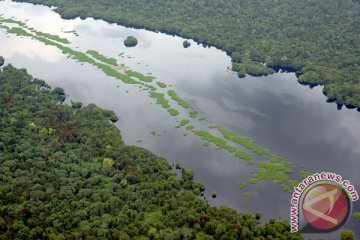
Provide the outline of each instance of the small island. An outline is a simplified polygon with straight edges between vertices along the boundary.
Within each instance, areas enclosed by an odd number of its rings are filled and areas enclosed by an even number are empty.
[[[138,40],[133,36],[129,36],[125,39],[124,44],[126,47],[134,47],[138,44]]]
[[[184,39],[183,46],[185,48],[191,47],[189,46],[191,45],[189,41],[185,40]]]

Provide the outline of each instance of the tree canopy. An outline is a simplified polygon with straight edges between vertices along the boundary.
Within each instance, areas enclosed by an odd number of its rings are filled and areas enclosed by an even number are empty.
[[[342,230],[340,234],[341,240],[355,240],[355,233],[353,231],[349,230]]]
[[[59,104],[65,95],[63,88],[51,89],[44,81],[28,75],[25,69],[17,69],[8,64],[0,72],[0,214],[0,239],[165,239],[303,239],[299,234],[291,234],[289,223],[282,221],[260,222],[252,214],[239,213],[228,207],[217,208],[209,205],[206,201],[198,197],[204,190],[204,185],[194,180],[194,171],[184,169],[178,176],[166,160],[155,155],[149,151],[135,146],[126,146],[122,140],[118,128],[111,123],[114,116],[113,112],[101,109],[92,104],[85,106],[77,102],[71,106],[66,104]]]
[[[190,45],[191,45],[189,41],[185,40],[183,42],[183,47],[186,48],[190,47]]]
[[[324,90],[330,101],[336,101],[340,104],[360,107],[360,40],[359,36],[360,4],[359,0],[310,0],[306,1],[290,0],[229,0],[225,1],[211,0],[206,1],[192,0],[181,1],[173,0],[158,0],[154,1],[138,0],[79,1],[71,0],[17,0],[28,2],[45,4],[51,6],[57,6],[56,11],[66,18],[85,17],[95,17],[133,27],[142,28],[174,34],[193,39],[201,43],[214,46],[224,50],[231,55],[234,64],[233,69],[237,71],[242,78],[245,74],[258,75],[264,75],[272,73],[280,68],[297,72],[300,83],[313,85],[320,84],[325,85]]]
[[[128,36],[124,41],[124,45],[127,47],[134,47],[138,44],[138,40],[133,36]]]

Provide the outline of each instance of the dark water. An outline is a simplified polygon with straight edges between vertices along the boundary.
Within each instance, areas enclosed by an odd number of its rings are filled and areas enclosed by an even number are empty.
[[[251,138],[261,145],[295,163],[297,169],[304,168],[311,172],[332,171],[341,174],[360,190],[360,113],[355,110],[342,109],[338,111],[335,103],[327,103],[321,87],[310,88],[297,83],[295,73],[279,73],[265,77],[248,77],[241,79],[228,69],[231,65],[230,59],[225,53],[213,48],[204,48],[191,41],[192,45],[187,50],[182,47],[183,39],[153,32],[125,28],[117,25],[91,19],[62,20],[58,15],[46,7],[7,2],[0,2],[0,13],[7,17],[13,16],[21,20],[29,19],[28,24],[39,30],[69,38],[73,46],[83,51],[94,49],[110,57],[114,57],[131,69],[144,73],[152,73],[158,80],[171,85],[179,95],[187,100],[209,121]],[[0,30],[0,55],[17,67],[25,67],[34,76],[45,79],[50,85],[63,87],[69,95],[69,99],[79,100],[86,104],[94,103],[101,107],[115,111],[119,117],[117,124],[126,143],[142,146],[173,162],[179,162],[183,167],[193,169],[196,174],[196,178],[206,184],[206,196],[210,203],[216,205],[228,205],[245,212],[262,212],[264,219],[273,217],[288,220],[289,214],[291,192],[283,192],[279,186],[271,183],[249,185],[244,189],[240,189],[239,181],[249,181],[251,168],[244,162],[223,151],[216,151],[214,146],[205,147],[199,139],[191,135],[183,136],[186,130],[174,128],[183,117],[173,118],[163,109],[156,105],[154,99],[149,98],[148,93],[134,86],[124,84],[112,78],[106,76],[94,67],[86,64],[82,65],[66,58],[60,51],[53,47],[44,45],[30,39],[6,35]],[[135,35],[140,43],[136,48],[125,48],[122,42],[127,35]],[[360,236],[360,222],[349,221],[345,227],[355,230]],[[326,239],[338,239],[339,231],[331,234],[315,236]],[[77,30],[79,37],[61,31]],[[360,211],[359,202],[354,202],[354,210]],[[213,191],[217,191],[217,198],[213,200],[210,196]],[[160,136],[152,136],[151,131],[157,131]],[[251,197],[244,197],[244,192],[251,192]],[[198,122],[198,127],[206,123]]]

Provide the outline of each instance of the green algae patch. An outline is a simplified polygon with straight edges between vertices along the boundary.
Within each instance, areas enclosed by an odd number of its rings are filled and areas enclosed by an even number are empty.
[[[156,136],[160,136],[160,135],[157,131],[153,131],[152,130],[151,135]]]
[[[158,104],[162,106],[164,108],[170,108],[170,106],[163,93],[160,93],[152,91],[150,94],[150,97],[155,98],[157,103]]]
[[[170,108],[167,110],[170,115],[173,116],[178,116],[179,115],[179,111],[177,111],[177,110],[173,108]]]
[[[90,55],[94,58],[104,63],[114,66],[118,66],[116,59],[107,57],[101,54],[94,50],[88,50],[86,53]]]
[[[59,37],[60,36],[49,34],[50,33],[45,33],[38,31],[33,31],[34,34],[40,37],[43,37],[48,39],[51,40],[61,43],[65,44],[69,44],[71,42],[68,39]]]
[[[200,131],[193,131],[193,133],[197,136],[198,136],[204,141],[212,143],[216,145],[219,149],[223,149],[231,153],[235,153],[237,150],[237,148],[233,146],[228,145],[226,141],[218,137],[213,135],[210,133],[206,131],[198,130]]]
[[[246,161],[250,164],[252,164],[250,165],[254,164],[254,160],[252,156],[253,155],[251,155],[248,153],[243,151],[239,151],[235,153],[235,156],[238,158],[240,158]]]
[[[300,172],[299,170],[299,175],[304,179],[311,175],[311,173],[305,170],[301,170]]]
[[[7,32],[11,34],[14,34],[18,36],[22,36],[33,37],[33,35],[29,33],[25,30],[21,28],[17,27],[13,27],[9,29],[8,30]]]
[[[264,181],[271,181],[278,184],[288,185],[288,184],[292,185],[292,181],[289,177],[288,175],[294,172],[294,169],[287,167],[290,163],[287,161],[283,160],[279,157],[274,157],[274,158],[267,162],[260,162],[258,163],[258,167],[255,173],[255,175],[250,181],[250,183],[255,184]]]
[[[144,84],[145,88],[146,87],[151,91],[156,91],[157,89],[157,88],[153,86],[148,84]]]
[[[80,62],[81,63],[89,63],[95,66],[102,71],[108,76],[113,77],[127,84],[136,84],[140,83],[136,81],[127,75],[119,72],[111,66],[110,65],[97,62],[86,54],[82,52],[76,51],[70,48],[49,40],[45,38],[36,36],[35,38],[40,41],[46,44],[47,45],[51,45],[56,47],[61,50],[64,54],[68,54],[71,58],[76,60]]]
[[[248,184],[244,182],[240,182],[239,185],[240,189],[244,189],[247,185]]]
[[[147,76],[135,71],[129,70],[128,70],[125,72],[128,76],[133,77],[134,77],[140,80],[140,81],[147,82],[152,82],[155,78],[152,76]]]
[[[161,88],[166,88],[167,86],[165,83],[161,82],[156,82],[157,85]]]
[[[106,75],[114,77],[119,80],[123,81],[124,83],[131,84],[138,84],[140,83],[136,81],[132,79],[132,78],[125,74],[121,73],[112,67],[106,64],[99,63],[93,62],[92,64],[94,65],[104,72]]]
[[[12,19],[0,18],[0,22],[5,23],[16,24],[20,26],[25,26],[25,23],[22,22],[17,20]]]
[[[245,192],[244,191],[243,196],[247,198],[251,196],[251,192]]]
[[[0,28],[5,29],[8,33],[9,27],[6,27],[8,26],[2,25],[0,22]]]
[[[73,34],[77,37],[80,35],[74,30],[69,30],[71,31],[64,31],[64,33],[68,33]]]
[[[15,34],[19,36],[24,36],[31,37],[45,44],[46,45],[50,45],[56,47],[61,50],[63,54],[68,55],[73,59],[77,60],[81,63],[89,63],[95,66],[101,70],[107,75],[115,78],[124,82],[128,84],[138,84],[139,82],[132,79],[129,75],[121,73],[108,64],[101,63],[97,62],[86,54],[82,52],[76,51],[53,40],[53,35],[37,31],[33,31],[37,34],[33,35],[23,29],[18,27],[15,27],[8,30],[8,33]],[[94,53],[95,51],[91,52],[91,49],[89,54],[96,58],[92,55],[94,54],[98,57],[103,59],[103,61],[105,57],[99,54]]]
[[[353,218],[359,221],[360,221],[360,212],[354,212],[352,215]]]
[[[188,125],[188,127],[187,125],[185,129],[188,130],[192,130],[196,127],[193,125]]]
[[[186,101],[182,99],[179,97],[178,96],[174,90],[170,90],[167,92],[169,96],[170,96],[173,101],[178,102],[176,103],[184,108],[190,108],[190,104]]]
[[[0,18],[0,22],[5,23],[16,24],[20,27],[14,27],[12,28],[7,32],[22,36],[28,36],[35,37],[31,34],[29,33],[24,29],[27,29],[31,31],[34,35],[39,37],[43,37],[50,40],[65,44],[69,44],[70,42],[68,39],[59,37],[59,36],[34,30],[35,29],[26,27],[26,24],[20,21],[12,19],[8,19]]]
[[[197,111],[191,111],[190,110],[189,115],[191,118],[196,118],[198,113]]]
[[[258,145],[252,140],[246,137],[240,136],[235,133],[218,126],[214,126],[211,128],[214,128],[218,130],[224,137],[226,139],[239,144],[247,148],[253,152],[260,155],[266,155],[270,154],[269,150],[263,148]]]
[[[72,58],[77,60],[80,62],[86,62],[91,64],[95,64],[95,61],[89,57],[85,54],[81,52],[76,51],[68,47],[62,45],[56,42],[50,40],[43,36],[47,36],[44,34],[42,36],[36,35],[32,35],[22,28],[16,27],[14,27],[10,29],[9,28],[8,33],[9,33],[21,36],[31,37],[45,44],[46,45],[50,45],[56,47],[60,50],[61,50],[63,54],[67,54],[68,55]]]
[[[291,188],[287,185],[282,185],[282,187],[283,191],[288,192],[290,189]]]
[[[291,179],[289,182],[290,186],[293,188],[298,186],[299,184],[299,182],[295,180]]]
[[[180,126],[184,126],[188,124],[190,121],[189,119],[184,119],[180,121]]]

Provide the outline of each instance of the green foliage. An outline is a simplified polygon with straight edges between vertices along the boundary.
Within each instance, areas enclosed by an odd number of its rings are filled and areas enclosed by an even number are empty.
[[[49,35],[46,33],[42,33],[38,31],[32,30],[31,31],[35,33],[33,35],[26,30],[30,30],[30,28],[27,28],[22,22],[16,21],[15,23],[19,25],[19,27],[14,27],[10,29],[7,29],[7,32],[21,36],[30,37],[35,39],[45,44],[46,45],[50,45],[58,48],[62,53],[67,55],[76,60],[82,63],[87,63],[91,64],[95,66],[102,71],[107,75],[115,78],[124,82],[128,84],[139,84],[139,82],[133,79],[129,75],[122,73],[117,70],[112,65],[97,62],[91,57],[84,53],[74,50],[69,47],[60,44],[52,39],[47,38]],[[0,22],[9,21],[9,19],[5,19],[0,17]],[[105,56],[95,55],[100,58],[102,58]]]
[[[301,170],[300,172],[299,170],[299,175],[304,179],[308,177],[310,174],[311,176],[311,173],[305,170]]]
[[[207,119],[205,117],[201,117],[200,119],[199,117],[199,121],[205,121]]]
[[[25,28],[27,29],[35,35],[35,36],[42,37],[46,38],[50,40],[65,44],[69,44],[70,43],[66,38],[62,38],[56,35],[54,35],[33,30],[32,28],[27,28],[25,23],[22,22],[17,20],[12,19],[8,19],[0,18],[0,22],[7,23],[15,24],[19,26],[20,27],[13,27],[9,29],[8,30],[9,33],[11,33],[15,34],[19,36],[33,36],[29,32],[25,30]]]
[[[183,42],[183,47],[186,48],[190,47],[190,45],[191,45],[189,41],[185,40]]]
[[[161,88],[166,88],[167,86],[165,83],[161,82],[156,82],[157,85]]]
[[[80,109],[82,107],[82,103],[80,102],[75,102],[71,101],[71,106],[75,109]]]
[[[184,119],[180,121],[180,126],[184,126],[188,124],[190,121],[189,119]]]
[[[259,62],[257,62],[251,61],[245,58],[246,59],[242,59],[241,62],[233,62],[232,65],[232,70],[236,71],[237,72],[239,77],[244,77],[246,73],[253,76],[262,76],[274,73],[275,72],[271,69],[270,69],[264,65]]]
[[[354,217],[355,219],[360,221],[360,212],[354,212],[352,215],[353,219]]]
[[[358,35],[358,23],[360,19],[360,1],[338,0],[328,1],[324,0],[310,1],[284,0],[255,1],[251,0],[237,1],[207,1],[189,0],[185,1],[167,0],[159,0],[149,4],[143,0],[116,0],[91,2],[70,0],[17,0],[28,2],[45,4],[49,6],[57,6],[57,10],[64,18],[87,17],[94,17],[132,27],[142,28],[174,34],[193,39],[203,44],[215,46],[231,54],[235,69],[240,77],[247,73],[253,75],[266,75],[280,68],[287,70],[295,70],[300,76],[300,81],[309,84],[325,84],[324,93],[332,100],[351,106],[360,106],[360,84],[359,80],[360,68],[360,41]]]
[[[8,64],[0,73],[0,114],[2,120],[0,126],[0,157],[1,161],[0,176],[2,183],[0,187],[0,239],[192,239],[196,236],[207,239],[224,239],[232,235],[234,231],[241,232],[249,229],[264,228],[267,224],[255,221],[255,216],[239,213],[232,209],[225,207],[218,208],[209,206],[207,202],[196,196],[204,189],[204,184],[194,181],[194,171],[182,169],[182,178],[178,180],[170,165],[163,159],[142,148],[124,145],[118,129],[108,121],[112,111],[105,111],[92,104],[81,108],[73,108],[65,104],[58,104],[58,94],[63,95],[63,90],[59,88],[50,92],[47,88],[40,88],[42,81],[36,81],[23,69],[16,69]],[[301,238],[299,234],[290,234],[288,222],[278,222],[273,224],[283,224],[286,228],[277,228],[271,233],[258,231],[253,233],[258,238],[289,236]]]
[[[243,196],[247,198],[251,196],[251,193],[249,192],[245,192],[244,191]]]
[[[249,164],[253,164],[254,163],[254,159],[253,159],[252,155],[244,151],[239,151],[235,153],[235,156],[242,159],[247,161]]]
[[[239,183],[240,189],[244,189],[247,185],[247,183],[243,182],[241,182]]]
[[[206,131],[198,130],[197,131],[193,130],[193,133],[198,136],[205,141],[208,142],[215,144],[219,149],[223,149],[228,151],[231,153],[235,153],[237,150],[237,148],[228,144],[227,142],[222,139],[218,137],[213,135],[210,133]]]
[[[158,104],[162,106],[164,108],[170,108],[170,106],[163,93],[160,93],[153,91],[150,93],[150,97],[155,98],[157,103]]]
[[[194,172],[192,170],[184,169],[182,171],[182,179],[185,181],[192,181],[194,177]]]
[[[22,22],[14,19],[1,19],[0,22],[6,23],[15,24],[22,26],[25,26],[25,23]]]
[[[106,167],[111,167],[115,164],[114,163],[113,159],[109,158],[104,158],[103,161],[103,165]]]
[[[60,36],[49,34],[50,33],[45,33],[38,31],[33,31],[37,36],[44,37],[51,40],[61,43],[65,44],[69,44],[71,42],[68,39],[59,37]]]
[[[179,97],[178,96],[174,90],[168,90],[167,94],[168,92],[168,94],[171,98],[173,100],[178,103],[178,104],[184,108],[189,108],[190,106],[188,102],[184,100]]]
[[[16,32],[22,36],[26,36],[37,40],[47,45],[53,46],[61,50],[65,54],[78,61],[91,64],[101,70],[107,75],[120,80],[128,84],[138,84],[140,87],[145,86],[149,91],[151,97],[156,98],[157,103],[163,107],[168,109],[168,113],[172,116],[176,116],[180,113],[175,109],[170,107],[169,103],[164,94],[156,92],[156,87],[142,82],[143,81],[147,82],[151,81],[153,77],[146,76],[130,70],[125,73],[116,69],[114,66],[100,62],[95,61],[94,58],[89,56],[91,54],[77,51],[56,42],[50,39],[46,38],[47,34],[42,34],[42,36],[34,35],[27,32],[27,30],[34,33],[38,31],[27,27],[24,23],[10,19],[5,19],[0,16],[0,21],[16,21],[12,24],[17,24],[22,31]],[[258,154],[265,154],[264,151],[267,151],[258,146],[251,140],[237,135],[219,127],[214,126],[224,135],[221,137],[211,135],[205,136],[203,133],[201,137],[204,142],[204,147],[209,145],[208,137],[217,145],[221,148],[233,154],[237,157],[246,160],[249,164],[253,164],[254,160],[250,154],[241,150],[237,147],[232,146],[228,144],[227,140],[242,144]],[[189,108],[190,106],[187,102],[177,96],[176,92],[172,90],[167,92],[171,98],[184,108]],[[52,95],[57,96],[57,100],[61,102],[65,101],[65,95],[62,91],[58,92],[55,90]],[[117,117],[113,112],[106,111],[106,117],[108,117],[110,121],[115,122],[119,119]],[[48,89],[49,87],[44,81],[35,79],[39,87],[42,88]],[[189,117],[196,118],[198,113],[194,110],[189,112]],[[41,129],[42,135],[47,134],[47,129],[45,128]],[[191,130],[195,127],[192,125],[186,127],[187,130]],[[261,177],[257,182],[268,179],[265,177]],[[284,182],[279,182],[285,190],[289,188],[281,184]],[[257,177],[264,174],[262,173],[256,172]],[[72,107],[76,109],[80,105],[76,104]],[[289,179],[288,181],[291,185],[294,181]],[[199,121],[206,120],[205,118],[200,118]],[[141,81],[139,81],[133,79],[134,77]],[[11,31],[8,27],[6,31]],[[267,156],[268,160],[272,156]],[[271,165],[271,161],[267,163]],[[241,57],[241,55],[237,56],[234,57]]]
[[[211,198],[216,198],[217,197],[217,193],[216,192],[212,192],[211,196],[213,197]]]
[[[124,41],[124,45],[127,47],[134,47],[138,44],[138,40],[133,36],[128,36]]]
[[[137,78],[141,81],[146,82],[152,82],[154,78],[155,77],[150,76],[146,76],[138,72],[133,71],[129,70],[125,72],[127,73],[126,74],[129,76],[135,77]]]
[[[341,240],[355,240],[355,233],[353,231],[349,230],[345,230],[347,229],[343,230],[340,233]]]
[[[42,80],[35,80],[23,69],[19,70],[9,65],[0,72],[0,114],[2,118],[0,126],[0,157],[1,161],[0,178],[3,182],[0,186],[0,239],[171,239],[192,239],[197,236],[207,239],[230,237],[236,225],[240,233],[252,221],[255,227],[265,227],[264,223],[256,223],[254,216],[244,215],[226,207],[216,208],[196,196],[205,189],[202,183],[194,181],[194,171],[182,169],[182,177],[179,181],[167,162],[148,151],[134,146],[125,146],[117,128],[109,122],[111,111],[105,111],[92,104],[79,108],[57,104],[59,95],[65,94],[62,89],[56,88],[52,91],[39,87],[45,84]],[[290,236],[288,223],[282,222],[288,227],[275,231],[271,237]],[[254,235],[260,237],[268,237],[260,232]]]
[[[21,36],[33,36],[25,30],[19,27],[13,27],[9,29],[8,32],[9,33],[16,34],[14,35]]]
[[[51,95],[52,94],[59,100],[57,101],[64,102],[66,98],[66,96],[63,88],[57,87],[55,88],[51,91]]]
[[[4,64],[4,59],[1,55],[0,57],[0,66],[1,68]]]
[[[186,125],[186,130],[192,130],[196,127],[193,125],[188,125],[187,127]]]
[[[263,148],[258,145],[252,140],[248,138],[241,136],[240,136],[235,133],[218,126],[214,126],[211,128],[214,128],[218,130],[219,132],[223,134],[224,138],[236,143],[240,144],[245,147],[257,154],[262,155],[268,155],[269,153],[269,151],[268,150]]]
[[[294,169],[293,169],[287,166],[291,163],[279,157],[274,157],[269,161],[271,162],[259,162],[257,171],[255,175],[251,180],[250,182],[253,184],[257,183],[261,181],[273,181],[274,183],[285,184],[285,183],[290,184],[291,180],[288,175],[294,172]]]
[[[106,64],[108,64],[114,66],[118,66],[118,64],[116,60],[117,59],[111,58],[109,58],[101,54],[96,51],[92,50],[88,50],[86,53],[90,55],[96,59]]]
[[[196,118],[198,113],[197,111],[191,111],[190,110],[189,115],[191,118]]]
[[[171,108],[167,109],[167,110],[170,115],[171,116],[175,116],[179,115],[179,113],[176,109],[172,108]]]

